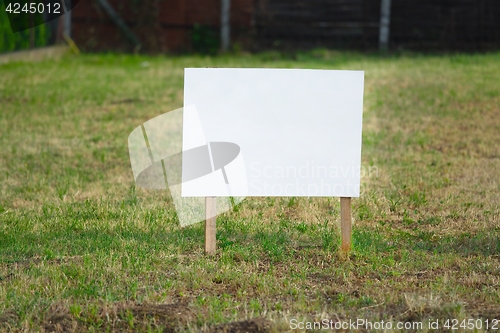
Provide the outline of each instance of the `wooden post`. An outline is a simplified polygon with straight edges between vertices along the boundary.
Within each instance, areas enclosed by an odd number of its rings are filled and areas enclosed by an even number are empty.
[[[341,248],[343,252],[349,252],[351,247],[351,235],[352,227],[351,222],[352,224],[351,217],[351,197],[340,197],[341,213]]]
[[[214,255],[216,251],[216,197],[206,197],[205,200],[206,211],[205,230],[205,253],[209,255]]]

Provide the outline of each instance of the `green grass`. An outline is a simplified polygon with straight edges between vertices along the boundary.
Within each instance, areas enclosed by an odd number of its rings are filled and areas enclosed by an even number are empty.
[[[248,319],[264,318],[268,332],[288,330],[290,319],[306,320],[364,318],[372,320],[423,321],[439,319],[500,318],[500,215],[500,54],[423,56],[419,55],[380,56],[319,50],[286,57],[273,52],[257,55],[209,57],[156,57],[113,55],[86,55],[36,63],[8,63],[0,67],[0,331],[199,331],[208,327]],[[180,229],[172,202],[166,193],[135,188],[129,161],[127,139],[130,132],[144,121],[182,106],[183,67],[213,67],[346,68],[366,71],[363,147],[363,196],[353,201],[353,251],[348,258],[339,253],[339,207],[338,198],[246,198],[235,211],[217,217],[218,254],[214,257],[203,256],[203,224]]]

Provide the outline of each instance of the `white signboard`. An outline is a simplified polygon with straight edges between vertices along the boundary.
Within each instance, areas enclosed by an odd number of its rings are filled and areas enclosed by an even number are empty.
[[[182,197],[234,196],[317,196],[358,197],[360,192],[360,181],[364,71],[354,71],[281,69],[224,69],[190,68],[185,70],[183,133]]]

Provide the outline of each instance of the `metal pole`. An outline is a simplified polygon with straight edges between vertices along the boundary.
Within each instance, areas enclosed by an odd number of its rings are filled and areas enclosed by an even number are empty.
[[[379,47],[380,51],[387,51],[389,47],[390,27],[391,2],[391,0],[382,0],[381,3],[380,29],[379,34]]]
[[[221,0],[221,47],[223,52],[229,51],[228,50],[230,46],[230,0]]]
[[[133,43],[137,50],[142,46],[137,36],[132,32],[110,4],[107,0],[97,0],[101,6],[106,12],[111,19],[117,26],[125,35],[131,43]]]
[[[63,34],[66,36],[71,38],[72,25],[71,14],[71,0],[64,0],[66,1],[62,1],[64,8],[65,13],[64,18],[64,30]]]

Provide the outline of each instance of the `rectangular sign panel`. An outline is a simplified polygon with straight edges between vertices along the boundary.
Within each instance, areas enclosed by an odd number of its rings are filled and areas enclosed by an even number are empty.
[[[187,68],[185,74],[183,127],[182,196],[192,197],[215,196],[329,196],[358,197],[360,192],[360,180],[364,71],[280,69],[227,69]]]

